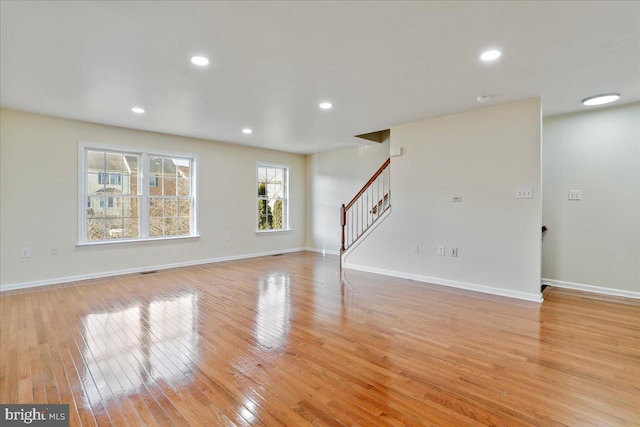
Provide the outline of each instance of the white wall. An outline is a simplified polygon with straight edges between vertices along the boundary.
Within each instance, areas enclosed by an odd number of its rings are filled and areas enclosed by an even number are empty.
[[[551,117],[544,120],[543,147],[543,222],[549,228],[543,241],[543,277],[548,279],[621,290],[640,292],[640,102],[613,108],[597,109],[583,113]],[[582,190],[582,201],[568,201],[568,189]]]
[[[305,203],[306,171],[305,156],[161,134],[93,124],[7,110],[0,112],[0,197],[1,201],[0,282],[4,288],[17,284],[77,276],[218,258],[301,248],[305,247],[306,231]],[[201,239],[127,244],[92,247],[77,247],[78,175],[78,141],[84,141],[199,154],[199,206]],[[255,235],[256,197],[255,170],[257,160],[290,165],[290,225],[293,231],[264,235]],[[21,247],[30,247],[31,257],[23,260],[19,256]],[[225,232],[231,233],[231,241],[225,241]],[[58,255],[50,255],[53,247],[58,248]]]
[[[403,156],[391,158],[391,215],[366,239],[347,256],[347,266],[414,279],[532,300],[540,301],[541,230],[540,157],[541,110],[538,98],[525,101],[397,126],[391,129],[391,148],[402,147]],[[533,199],[515,199],[517,187],[533,187]],[[437,245],[446,245],[446,256],[437,256]],[[450,257],[452,247],[458,247],[458,258]],[[451,203],[451,197],[462,196],[462,203]],[[415,245],[419,245],[419,253],[414,253]]]
[[[307,193],[308,202],[307,206],[308,216],[307,246],[315,250],[338,253],[340,248],[340,206],[349,202],[368,180],[389,157],[389,140],[382,143],[373,143],[360,147],[326,152],[310,155],[307,159],[308,186]]]

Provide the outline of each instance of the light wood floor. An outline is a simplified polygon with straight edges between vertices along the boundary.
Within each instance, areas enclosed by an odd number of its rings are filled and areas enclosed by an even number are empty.
[[[506,426],[640,426],[640,302],[631,300],[593,297],[589,294],[551,289],[542,305],[346,270],[345,282],[339,279],[337,258],[308,253],[288,255],[170,270],[147,275],[131,275],[1,294],[0,402],[6,403],[70,403],[71,425],[228,426],[234,425],[441,426],[493,425]]]

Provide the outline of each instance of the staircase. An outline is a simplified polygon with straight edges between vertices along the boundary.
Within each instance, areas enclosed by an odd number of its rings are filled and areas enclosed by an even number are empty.
[[[349,203],[341,205],[341,246],[340,253],[341,267],[343,256],[383,215],[390,207],[390,157],[382,165]]]

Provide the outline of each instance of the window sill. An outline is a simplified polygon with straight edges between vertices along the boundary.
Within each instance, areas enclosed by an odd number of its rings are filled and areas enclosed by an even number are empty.
[[[256,230],[255,233],[257,235],[263,235],[277,233],[285,233],[290,232],[293,230],[291,229],[278,229],[274,230]]]
[[[191,235],[187,236],[177,236],[165,237],[149,238],[127,239],[117,239],[105,241],[87,242],[78,242],[75,247],[107,246],[120,245],[127,245],[139,243],[162,242],[174,241],[191,240],[196,240],[200,238],[200,235]]]

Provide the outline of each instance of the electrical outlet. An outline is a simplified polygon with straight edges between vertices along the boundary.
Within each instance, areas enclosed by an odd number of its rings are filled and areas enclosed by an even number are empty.
[[[458,248],[452,248],[451,256],[454,257],[458,257]]]
[[[230,239],[231,237],[229,232],[228,232],[226,233],[225,234],[225,241],[230,241]]]
[[[419,253],[419,245],[417,244],[415,244],[413,250],[414,253]]]
[[[20,257],[23,258],[29,258],[30,256],[30,249],[25,247],[20,249]]]
[[[452,196],[452,197],[451,201],[454,202],[461,202],[462,200],[462,196]]]
[[[521,187],[523,188],[518,188],[516,191],[516,198],[519,199],[532,199],[533,197],[533,191],[532,187]]]
[[[440,245],[439,247],[438,245],[438,255],[441,256],[445,256],[445,253],[446,249],[444,245]]]
[[[50,252],[51,256],[55,256],[58,255],[58,248],[54,246],[55,247],[52,247]]]
[[[569,200],[581,200],[581,190],[569,190]]]

